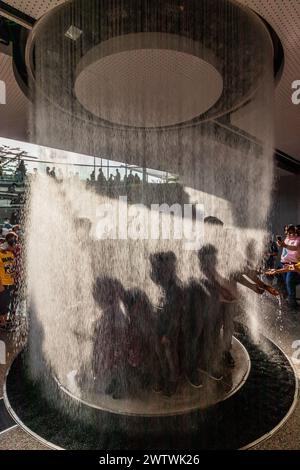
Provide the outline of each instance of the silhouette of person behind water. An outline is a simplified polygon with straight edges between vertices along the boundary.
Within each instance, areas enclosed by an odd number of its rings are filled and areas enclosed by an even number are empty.
[[[103,312],[95,327],[93,361],[93,370],[98,386],[101,381],[105,383],[104,391],[114,398],[131,397],[138,394],[150,384],[155,361],[154,357],[155,349],[153,345],[154,339],[153,319],[151,313],[151,305],[145,293],[138,289],[125,290],[120,282],[116,279],[105,277],[98,278],[94,286],[94,297]]]
[[[128,363],[130,368],[129,373],[131,377],[131,391],[134,395],[140,389],[147,389],[155,381],[155,370],[157,359],[155,351],[156,339],[156,332],[154,326],[153,309],[147,296],[143,291],[138,288],[133,288],[125,292],[125,303],[128,314],[129,323],[128,332],[129,351],[128,352]]]
[[[201,357],[201,350],[200,348],[202,336],[206,333],[204,331],[205,325],[203,307],[204,305],[205,293],[200,283],[195,280],[193,278],[185,289],[184,298],[185,296],[184,307],[185,308],[184,317],[182,323],[183,342],[182,367],[186,378],[193,387],[198,388],[202,386],[202,377],[199,371]]]
[[[203,285],[207,294],[204,299],[203,306],[204,323],[203,334],[201,340],[201,367],[210,373],[215,374],[219,374],[219,366],[221,357],[222,349],[220,334],[222,323],[222,317],[220,297],[220,285],[217,279],[216,273],[217,259],[217,250],[213,245],[207,244],[200,249],[198,253],[200,268],[205,277],[203,281]]]
[[[122,284],[116,279],[104,277],[96,280],[93,291],[93,295],[101,310],[101,315],[95,325],[94,332],[94,339],[92,363],[92,368],[95,380],[96,387],[103,392],[103,386],[105,393],[110,394],[115,398],[120,398],[126,391],[126,385],[125,381],[126,371],[127,333],[127,322],[126,310],[123,301],[125,294]]]
[[[224,364],[228,367],[234,367],[235,363],[234,359],[231,353],[233,333],[234,331],[234,318],[237,312],[238,298],[236,275],[234,272],[227,278],[222,277],[217,270],[217,250],[211,245],[207,245],[203,248],[207,251],[207,262],[201,261],[201,252],[200,255],[200,264],[206,273],[207,278],[213,282],[214,286],[218,293],[220,304],[219,318],[221,333],[221,341],[220,345]],[[224,223],[216,217],[209,216],[204,219],[204,224],[209,224],[213,237],[220,238],[226,237],[226,233],[224,229]],[[221,254],[228,257],[229,253],[223,253]]]
[[[163,252],[150,255],[150,260],[152,268],[151,275],[152,281],[158,285],[162,291],[162,295],[157,310],[157,331],[158,337],[157,346],[157,354],[159,358],[160,375],[161,383],[158,385],[162,390],[165,395],[169,396],[175,393],[177,388],[180,372],[180,338],[182,330],[182,324],[184,313],[184,290],[182,285],[176,274],[176,255],[172,252]]]
[[[104,185],[106,183],[106,179],[103,172],[102,168],[100,168],[99,171],[97,178],[97,180],[100,185]]]

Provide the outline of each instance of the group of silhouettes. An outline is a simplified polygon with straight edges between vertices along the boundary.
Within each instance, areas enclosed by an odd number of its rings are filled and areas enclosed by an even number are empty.
[[[218,250],[211,244],[206,244],[197,252],[201,277],[192,279],[187,283],[182,283],[177,274],[177,257],[172,251],[154,253],[150,255],[150,278],[159,288],[161,295],[157,305],[153,305],[144,291],[138,288],[126,289],[118,279],[105,276],[96,278],[93,288],[93,296],[102,313],[94,325],[92,363],[93,387],[115,399],[131,397],[150,390],[169,397],[175,394],[183,383],[199,389],[207,378],[220,381],[224,374],[228,377],[235,363],[232,353],[232,341],[234,330],[234,318],[239,308],[237,283],[243,285],[257,294],[267,293],[276,296],[278,292],[259,278],[258,271],[253,267],[255,259],[255,242],[248,244],[243,269],[225,278],[218,272]],[[88,219],[78,219],[76,227],[88,241],[91,224]],[[214,217],[208,217],[203,221],[218,230],[223,229],[223,222]]]
[[[131,396],[150,389],[169,397],[175,394],[180,383],[184,380],[189,382],[192,387],[202,387],[202,371],[215,376],[220,374],[220,362],[229,367],[234,367],[234,361],[230,352],[233,329],[233,315],[227,311],[235,300],[229,290],[220,285],[214,275],[214,268],[217,261],[215,248],[211,245],[205,245],[198,254],[201,269],[206,278],[202,282],[195,280],[184,286],[176,274],[176,255],[172,252],[162,252],[151,255],[151,280],[160,287],[162,295],[158,305],[153,306],[145,293],[137,288],[126,290],[118,280],[105,277],[97,278],[94,287],[94,298],[103,312],[95,328],[94,336],[93,371],[96,382],[105,384],[104,392],[116,399]]]

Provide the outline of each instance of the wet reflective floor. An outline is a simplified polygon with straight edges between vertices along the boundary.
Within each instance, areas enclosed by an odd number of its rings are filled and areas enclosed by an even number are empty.
[[[193,411],[179,416],[144,417],[126,416],[89,408],[81,404],[75,404],[73,399],[60,395],[63,391],[57,390],[56,400],[51,405],[44,399],[39,385],[31,383],[27,376],[23,361],[20,357],[14,363],[8,378],[7,385],[8,399],[15,413],[26,426],[38,435],[57,446],[69,449],[176,449],[189,449],[193,450],[210,449],[235,449],[247,446],[273,430],[288,414],[294,402],[296,383],[294,372],[287,358],[276,345],[261,335],[257,343],[253,341],[246,328],[240,326],[236,336],[247,349],[251,362],[251,370],[245,385],[231,397],[206,409]],[[64,410],[58,406],[63,400],[65,404]],[[67,409],[72,409],[72,414],[67,413]]]

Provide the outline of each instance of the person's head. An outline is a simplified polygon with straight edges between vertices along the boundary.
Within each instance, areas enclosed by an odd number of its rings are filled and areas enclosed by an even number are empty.
[[[150,276],[153,282],[160,285],[164,286],[169,284],[176,276],[176,255],[172,252],[159,252],[150,255],[151,271]]]
[[[287,233],[286,233],[288,238],[293,238],[295,237],[297,233],[296,228],[294,225],[289,225],[287,229]]]
[[[204,218],[204,223],[207,224],[215,226],[223,227],[224,225],[223,221],[214,216],[208,216]]]
[[[289,230],[293,230],[295,228],[294,224],[287,224],[286,226],[285,224],[284,231],[285,235],[287,235],[289,231]]]
[[[298,238],[300,235],[300,225],[297,225],[296,227],[296,231]]]
[[[208,275],[210,273],[215,270],[215,269],[217,265],[217,254],[218,252],[216,248],[211,244],[207,244],[202,247],[198,252],[198,258],[200,266],[200,268],[204,274]]]
[[[224,225],[223,221],[218,218],[214,216],[208,216],[204,218],[204,236],[206,241],[208,242],[212,239],[216,240],[220,240],[224,238],[225,236]]]
[[[113,278],[103,277],[98,277],[95,282],[93,288],[93,296],[96,301],[100,307],[111,307],[118,303],[120,299],[123,300],[125,296],[124,288],[123,287],[119,280]]]
[[[13,251],[15,248],[18,242],[18,235],[14,232],[10,232],[6,235],[5,239],[9,249]]]

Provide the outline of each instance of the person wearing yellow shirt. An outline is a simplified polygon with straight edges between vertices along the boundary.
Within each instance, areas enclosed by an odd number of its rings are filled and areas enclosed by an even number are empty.
[[[11,303],[15,285],[15,278],[14,278],[16,266],[16,261],[14,252],[17,245],[18,239],[17,235],[13,232],[11,232],[6,235],[6,242],[1,246],[0,253],[0,326],[5,326],[7,322],[10,306]]]

